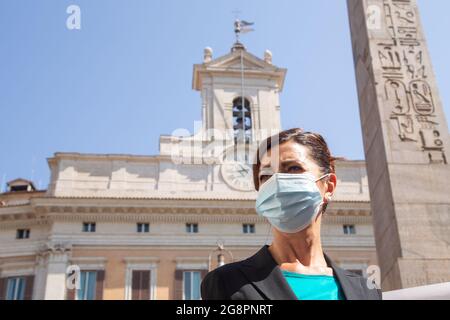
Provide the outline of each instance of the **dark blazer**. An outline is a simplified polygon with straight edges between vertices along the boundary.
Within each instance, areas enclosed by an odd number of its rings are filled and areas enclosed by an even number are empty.
[[[224,265],[208,273],[203,280],[201,284],[201,295],[203,300],[297,300],[297,297],[285,279],[278,265],[268,249],[270,246],[266,245],[254,255],[242,261]],[[381,290],[373,289],[367,287],[365,278],[349,271],[344,270],[336,266],[326,254],[324,254],[328,267],[332,268],[347,300],[381,300],[382,297]]]

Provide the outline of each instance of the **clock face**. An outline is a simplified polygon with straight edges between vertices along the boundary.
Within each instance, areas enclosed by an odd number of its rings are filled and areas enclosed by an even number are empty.
[[[222,164],[221,169],[222,176],[227,184],[231,187],[237,190],[242,191],[255,191],[254,187],[252,167],[244,162],[234,161],[229,161]]]

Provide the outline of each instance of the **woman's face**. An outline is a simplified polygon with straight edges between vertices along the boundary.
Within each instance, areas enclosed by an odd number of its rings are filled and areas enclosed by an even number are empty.
[[[262,157],[259,175],[259,184],[260,186],[270,178],[275,173],[303,174],[308,172],[312,174],[318,179],[322,177],[323,173],[321,169],[313,159],[311,159],[308,148],[293,141],[289,141],[277,146],[275,146],[271,149]],[[336,183],[336,177],[333,173],[328,179],[323,179],[317,182],[317,185],[324,198],[327,194],[331,196],[334,191]]]

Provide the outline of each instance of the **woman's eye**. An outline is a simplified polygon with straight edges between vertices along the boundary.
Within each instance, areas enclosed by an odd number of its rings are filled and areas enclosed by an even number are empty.
[[[296,173],[304,171],[303,170],[303,168],[299,166],[291,166],[290,168],[289,166],[288,172],[292,173]]]
[[[261,175],[259,179],[260,179],[260,182],[264,182],[268,180],[271,176],[269,175]]]

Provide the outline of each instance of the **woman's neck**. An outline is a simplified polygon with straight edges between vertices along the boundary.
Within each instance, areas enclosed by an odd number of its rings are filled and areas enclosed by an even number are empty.
[[[274,235],[274,239],[269,249],[270,252],[275,260],[279,265],[286,264],[296,263],[300,262],[304,267],[327,267],[322,248],[320,234],[320,230],[309,228],[295,234],[287,234],[281,233],[275,230]]]

